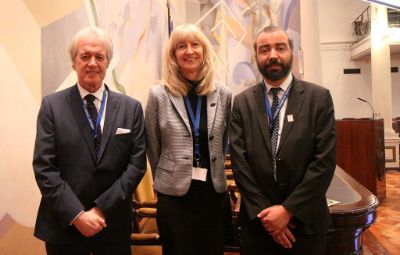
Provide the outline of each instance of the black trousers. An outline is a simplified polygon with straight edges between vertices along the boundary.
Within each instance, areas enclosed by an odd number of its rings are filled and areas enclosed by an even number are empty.
[[[216,193],[210,181],[205,182],[199,181],[193,181],[187,194],[181,197],[171,196],[158,193],[157,216],[157,222],[163,247],[163,255],[223,255],[227,228],[230,221],[230,207],[228,193]]]
[[[326,242],[326,237],[327,233],[323,233],[316,235],[307,235],[296,229],[292,229],[292,232],[297,240],[289,250],[276,243],[273,239],[263,227],[260,221],[257,219],[249,222],[242,223],[242,234],[241,232],[242,241],[240,254],[243,255],[323,255],[324,253]]]
[[[131,247],[129,241],[120,242],[100,243],[93,240],[89,239],[83,241],[78,243],[63,245],[45,243],[47,255],[109,255],[131,255]]]

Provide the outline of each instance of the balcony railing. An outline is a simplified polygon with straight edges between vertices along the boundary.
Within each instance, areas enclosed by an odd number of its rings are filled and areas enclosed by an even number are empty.
[[[370,34],[370,23],[371,25],[370,7],[368,7],[354,20],[352,24],[353,28],[353,34],[357,42],[361,40]],[[395,9],[387,8],[388,26],[390,28],[400,28],[400,10]]]
[[[352,24],[353,28],[353,34],[356,38],[356,41],[359,41],[369,35],[370,31],[370,26],[371,22],[370,17],[370,7],[368,7],[354,20]]]
[[[388,14],[387,12],[388,20],[388,26],[391,28],[400,28],[400,11],[396,9],[392,9],[388,8]]]

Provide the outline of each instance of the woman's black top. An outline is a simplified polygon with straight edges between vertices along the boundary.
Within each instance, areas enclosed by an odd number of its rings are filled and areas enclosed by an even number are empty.
[[[200,165],[199,167],[203,168],[210,169],[210,160],[208,144],[208,139],[207,116],[207,96],[202,96],[202,106],[200,114],[199,136],[200,146]],[[196,88],[199,82],[197,81],[189,81],[192,87],[188,94],[189,100],[194,114],[196,113],[197,105],[197,100],[198,96],[195,92],[195,88]],[[189,115],[189,111],[185,105],[193,136],[192,135],[193,141],[193,166],[196,166],[195,154],[194,143],[195,145],[194,136],[194,131],[193,124]],[[207,176],[207,180],[209,180],[210,171],[208,171]]]

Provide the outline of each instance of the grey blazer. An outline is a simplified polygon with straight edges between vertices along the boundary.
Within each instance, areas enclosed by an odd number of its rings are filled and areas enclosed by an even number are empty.
[[[145,121],[147,144],[147,153],[154,179],[154,187],[157,191],[167,195],[182,196],[186,194],[189,189],[192,180],[193,146],[192,133],[183,98],[174,96],[170,93],[163,84],[154,85],[150,90],[145,113]],[[221,193],[227,190],[226,177],[224,171],[224,166],[225,154],[227,143],[227,128],[231,107],[231,92],[227,87],[216,85],[216,89],[207,96],[207,119],[211,175],[212,181],[216,192]]]

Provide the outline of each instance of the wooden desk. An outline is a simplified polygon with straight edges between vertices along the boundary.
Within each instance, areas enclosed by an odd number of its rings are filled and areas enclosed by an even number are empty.
[[[361,247],[361,233],[370,226],[376,218],[376,209],[378,205],[378,198],[343,170],[338,165],[335,170],[335,174],[327,193],[327,198],[339,201],[342,203],[329,207],[332,223],[328,233],[327,245],[325,255],[355,255],[360,253]],[[234,242],[226,248],[230,251],[239,251],[240,247],[240,226],[238,226],[236,221],[237,211],[233,211],[233,223],[236,237]],[[232,179],[229,182],[231,196],[235,197],[235,193],[238,194],[234,189],[235,185]],[[236,202],[241,200],[234,197],[231,201]],[[241,208],[236,204],[235,208]]]
[[[329,228],[327,246],[325,254],[328,255],[341,255],[360,254],[361,246],[361,233],[372,224],[376,218],[376,208],[378,205],[378,198],[343,170],[337,166],[333,180],[327,192],[327,198],[339,201],[342,203],[330,207],[332,223],[330,230]]]

